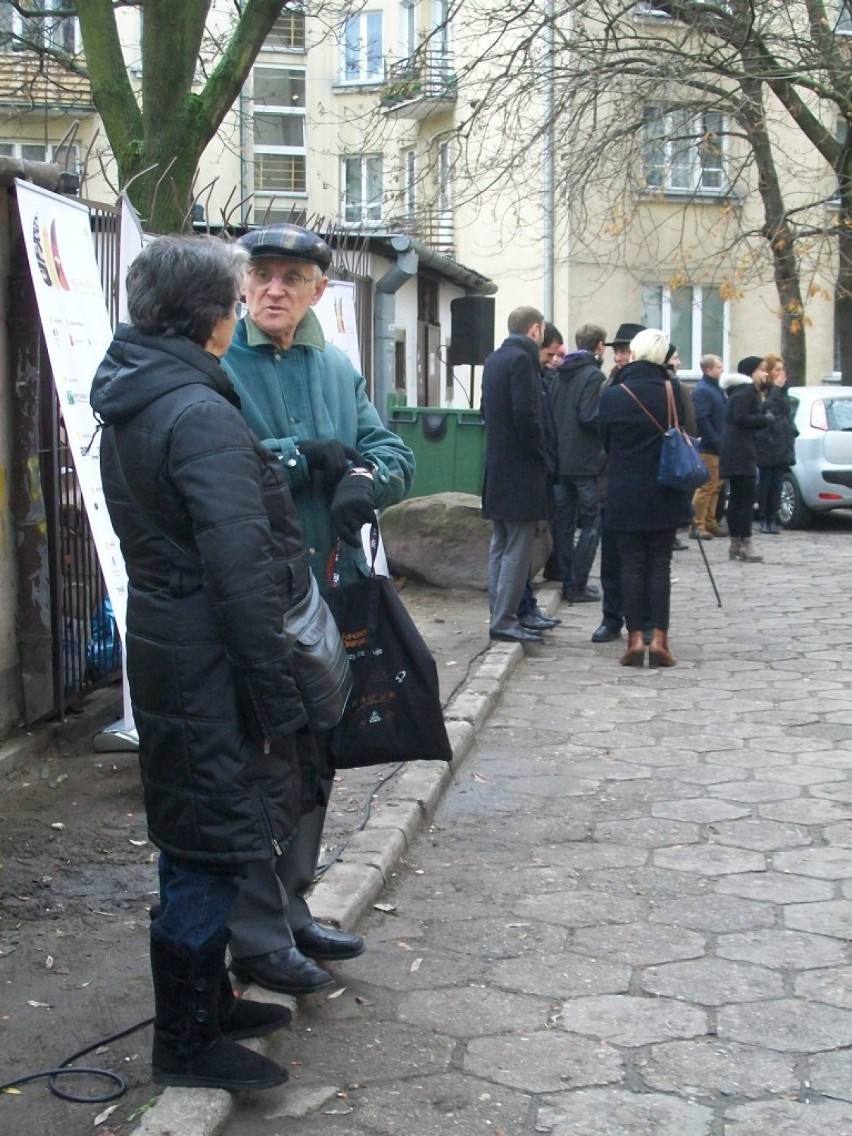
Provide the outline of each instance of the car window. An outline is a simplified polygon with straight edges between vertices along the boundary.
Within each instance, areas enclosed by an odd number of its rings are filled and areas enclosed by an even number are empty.
[[[835,431],[852,431],[852,398],[836,398],[825,400],[827,413],[828,429]]]

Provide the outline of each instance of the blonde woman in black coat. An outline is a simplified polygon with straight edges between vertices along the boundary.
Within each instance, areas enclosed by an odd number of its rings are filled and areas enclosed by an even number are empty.
[[[670,565],[674,538],[679,527],[688,523],[692,515],[690,493],[660,486],[658,473],[663,434],[667,421],[666,381],[671,382],[679,418],[685,409],[678,382],[671,379],[664,365],[670,342],[662,331],[647,328],[631,340],[631,361],[619,373],[617,384],[602,389],[599,412],[599,426],[602,443],[608,457],[608,480],[604,525],[615,532],[621,564],[621,590],[629,643],[619,662],[626,666],[644,666],[645,649],[643,627],[649,618],[653,628],[649,652],[650,667],[670,667],[676,664],[668,643],[670,608]]]

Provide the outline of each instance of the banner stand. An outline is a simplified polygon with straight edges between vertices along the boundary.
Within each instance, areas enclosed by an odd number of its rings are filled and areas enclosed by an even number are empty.
[[[123,707],[125,717],[95,734],[92,740],[92,746],[95,752],[103,753],[114,752],[136,752],[138,748],[138,735],[133,721],[126,667],[122,667],[122,677]]]

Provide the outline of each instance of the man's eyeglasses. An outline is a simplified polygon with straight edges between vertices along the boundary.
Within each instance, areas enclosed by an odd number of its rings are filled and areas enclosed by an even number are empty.
[[[249,270],[249,274],[254,282],[261,287],[269,286],[276,278],[284,288],[290,291],[296,291],[316,281],[314,276],[306,277],[294,269],[281,272],[274,272],[264,266],[252,266]]]

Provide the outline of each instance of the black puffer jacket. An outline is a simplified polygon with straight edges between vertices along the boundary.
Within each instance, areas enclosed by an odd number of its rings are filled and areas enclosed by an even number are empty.
[[[756,433],[768,427],[771,419],[764,414],[759,392],[750,378],[738,374],[722,380],[722,386],[727,390],[728,398],[725,421],[720,449],[720,476],[724,478],[736,476],[757,476],[756,446]]]
[[[128,569],[127,663],[150,837],[156,845],[176,857],[212,867],[270,858],[289,841],[299,814],[299,776],[294,733],[306,720],[282,634],[282,613],[305,594],[309,578],[296,511],[276,459],[257,441],[239,414],[237,397],[217,359],[187,339],[145,335],[130,327],[121,327],[95,377],[90,403],[104,423],[100,457],[104,493]]]
[[[758,433],[756,440],[756,457],[758,467],[779,466],[787,468],[795,464],[795,439],[798,433],[792,419],[792,409],[787,388],[770,385],[763,403],[763,413],[772,417],[769,426]]]

